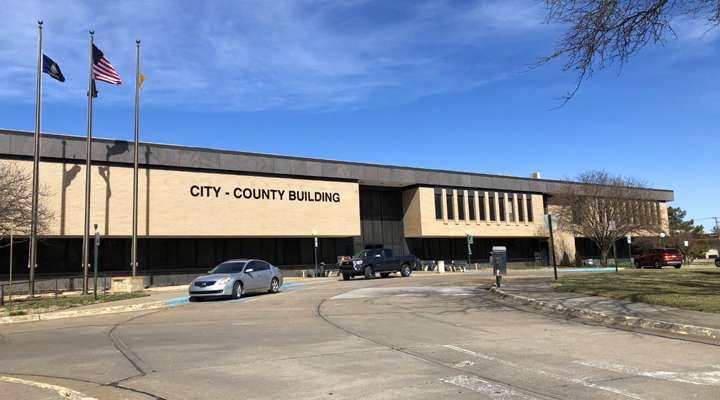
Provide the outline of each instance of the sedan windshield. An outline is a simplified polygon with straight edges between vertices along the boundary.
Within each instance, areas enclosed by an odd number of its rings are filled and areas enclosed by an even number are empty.
[[[226,262],[220,264],[211,270],[210,273],[237,273],[242,272],[244,265],[245,267],[246,262]]]
[[[367,251],[361,251],[359,252],[353,256],[353,259],[359,259],[368,257]]]

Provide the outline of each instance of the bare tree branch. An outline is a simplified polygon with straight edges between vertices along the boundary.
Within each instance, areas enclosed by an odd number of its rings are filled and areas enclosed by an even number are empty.
[[[29,235],[32,215],[31,209],[32,199],[31,175],[12,162],[0,162],[0,240],[7,238],[12,231],[16,235]],[[53,216],[49,210],[43,204],[47,192],[41,188],[39,196],[38,223],[38,233],[46,230]]]
[[[663,227],[658,204],[647,197],[644,183],[635,179],[611,175],[604,171],[589,171],[579,175],[577,179],[582,185],[571,185],[565,191],[554,196],[551,200],[552,204],[560,206],[558,217],[562,228],[578,237],[582,237],[592,240],[600,251],[603,263],[607,264],[608,254],[614,242],[628,235],[642,235],[662,232]]]
[[[568,29],[551,54],[538,60],[538,65],[544,64],[558,58],[565,57],[566,61],[563,67],[564,71],[574,71],[578,74],[575,85],[563,98],[561,106],[566,104],[578,91],[585,80],[590,78],[596,69],[602,69],[609,65],[616,64],[623,65],[636,53],[649,44],[658,43],[664,44],[668,36],[676,36],[672,26],[678,18],[683,17],[707,22],[709,30],[720,26],[720,0],[546,0],[549,21],[568,25]]]

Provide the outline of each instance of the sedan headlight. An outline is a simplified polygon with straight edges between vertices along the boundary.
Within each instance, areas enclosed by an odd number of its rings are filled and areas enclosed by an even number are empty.
[[[222,278],[217,281],[216,280],[216,285],[224,285],[228,283],[231,279],[230,277],[225,277],[223,278]]]
[[[354,263],[356,265],[362,265],[363,263],[363,261],[361,260],[355,260]]]

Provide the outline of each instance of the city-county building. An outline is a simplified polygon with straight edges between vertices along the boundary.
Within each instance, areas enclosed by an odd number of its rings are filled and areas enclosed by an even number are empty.
[[[486,262],[492,246],[506,246],[510,262],[547,263],[555,252],[557,259],[593,256],[594,247],[585,239],[559,234],[552,252],[549,248],[549,233],[545,217],[555,195],[577,183],[564,181],[272,155],[148,143],[139,145],[139,271],[207,268],[227,259],[249,257],[265,259],[279,266],[295,267],[314,264],[313,233],[319,237],[318,259],[331,265],[339,256],[350,255],[364,248],[389,247],[399,254],[414,254],[426,260],[467,260],[466,234],[473,236],[471,260]],[[84,137],[43,134],[41,145],[40,183],[43,193],[43,205],[53,217],[40,236],[37,273],[80,272],[83,228],[86,146]],[[94,139],[92,157],[91,225],[97,224],[101,237],[100,270],[129,270],[132,203],[133,143],[121,140]],[[16,163],[31,172],[32,165],[33,135],[27,132],[0,131],[0,162]],[[667,202],[673,201],[673,191],[646,189],[644,195],[646,208],[661,226],[667,226]],[[22,272],[27,265],[26,242],[15,247],[15,268]],[[437,157],[443,154],[429,150],[427,157]],[[7,257],[7,248],[2,248],[0,257]],[[626,254],[626,246],[617,250]]]

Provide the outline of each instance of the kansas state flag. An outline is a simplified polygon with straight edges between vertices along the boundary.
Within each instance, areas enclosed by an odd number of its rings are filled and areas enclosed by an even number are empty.
[[[43,59],[42,70],[53,78],[61,82],[66,81],[60,69],[59,65],[50,58],[43,54]]]

